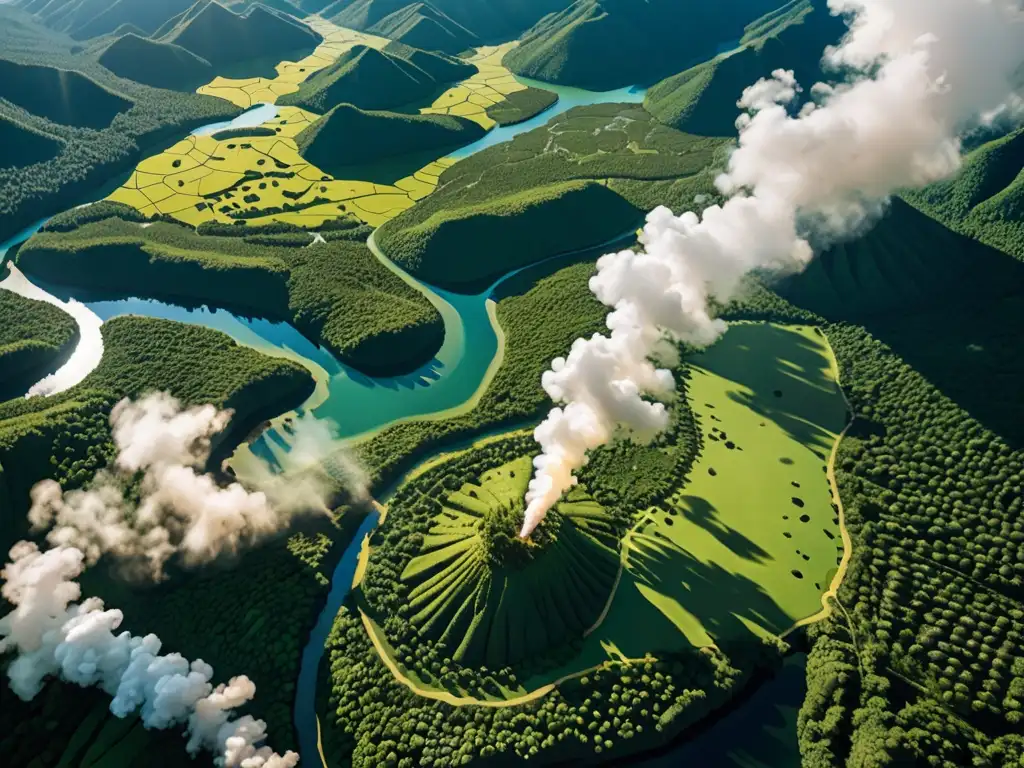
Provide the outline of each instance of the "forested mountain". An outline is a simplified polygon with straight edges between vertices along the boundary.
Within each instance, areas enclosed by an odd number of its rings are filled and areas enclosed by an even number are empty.
[[[0,170],[15,167],[25,167],[52,159],[62,150],[62,142],[53,136],[32,130],[13,120],[0,115]]]
[[[119,37],[103,50],[99,57],[99,63],[121,77],[155,87],[176,90],[191,91],[213,78],[213,68],[208,61],[175,44],[158,42],[130,33]]]
[[[505,57],[505,63],[514,73],[546,81],[598,90],[606,90],[629,85],[647,85],[713,55],[723,45],[737,40],[743,35],[745,25],[773,7],[777,0],[722,0],[713,4],[697,0],[578,0],[563,11],[547,16],[522,36],[522,44]]]
[[[39,66],[0,59],[0,97],[28,112],[62,125],[100,130],[108,126],[117,115],[131,108],[131,101],[103,87],[78,71]]]
[[[0,290],[0,400],[20,395],[32,384],[57,367],[62,357],[70,353],[77,341],[79,333],[75,320],[63,310],[50,304],[26,298],[6,290]],[[0,267],[0,279],[6,278],[6,267]]]
[[[215,67],[227,65],[255,58],[280,59],[300,51],[308,54],[322,41],[322,37],[293,17],[259,4],[253,5],[239,15],[212,0],[201,0],[194,7],[160,38],[160,42],[175,44],[208,61]]]
[[[1019,128],[1010,134],[982,145],[968,155],[960,172],[954,178],[906,195],[907,199],[954,228],[1007,252],[1024,262],[1024,128]]]
[[[516,37],[546,15],[566,8],[572,0],[429,0],[433,9],[486,42],[503,41]],[[366,30],[391,15],[410,7],[425,4],[417,0],[334,0],[330,3],[323,0],[301,0],[298,7],[312,14],[318,12],[337,24],[355,29]]]
[[[44,23],[55,30],[67,33],[77,39],[84,39],[113,32],[123,24],[132,24],[148,34],[153,32],[168,19],[188,9],[196,0],[14,0],[13,5],[35,14]]]
[[[339,170],[346,165],[368,163],[387,157],[431,149],[439,149],[467,144],[483,136],[485,131],[479,124],[464,118],[444,115],[408,115],[382,111],[364,111],[349,104],[339,104],[296,138],[302,157],[331,175],[339,175]]]
[[[279,103],[299,106],[322,113],[339,104],[348,103],[363,109],[389,109],[427,98],[445,84],[465,79],[476,71],[472,65],[443,55],[413,49],[400,44],[391,44],[382,51],[358,44],[328,67],[316,73],[302,84],[298,92],[283,97]]]
[[[688,132],[703,135],[731,136],[735,134],[735,120],[739,113],[736,103],[745,88],[778,68],[793,70],[798,81],[807,87],[823,78],[820,63],[825,46],[838,42],[847,28],[841,18],[831,15],[825,0],[795,0],[750,24],[741,42],[744,47],[731,55],[716,57],[660,82],[650,90],[644,106],[661,121]]]
[[[390,14],[367,29],[370,33],[425,50],[440,51],[454,55],[478,45],[480,41],[475,34],[453,20],[431,4],[424,2],[407,6]]]

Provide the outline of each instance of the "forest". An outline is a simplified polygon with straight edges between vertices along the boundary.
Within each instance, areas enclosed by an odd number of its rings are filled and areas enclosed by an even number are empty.
[[[444,331],[440,315],[427,299],[380,263],[363,243],[335,237],[309,247],[313,237],[295,225],[276,224],[265,227],[206,225],[198,232],[175,221],[157,221],[143,230],[137,223],[141,217],[135,210],[117,203],[105,202],[57,216],[19,250],[18,263],[27,272],[58,284],[86,286],[108,293],[160,297],[237,309],[261,317],[288,321],[312,339],[322,342],[348,363],[368,373],[406,372],[430,358],[442,344]],[[359,229],[342,219],[336,233]]]
[[[79,333],[75,320],[56,306],[26,298],[9,291],[0,290],[0,401],[21,394],[48,372],[52,372],[77,344]]]
[[[572,109],[543,126],[515,137],[512,141],[484,149],[444,171],[438,191],[380,227],[376,241],[390,259],[429,282],[464,291],[479,289],[504,272],[563,253],[596,246],[633,231],[642,223],[646,184],[703,177],[708,187],[712,177],[704,172],[717,160],[724,140],[691,136],[659,124],[640,107],[606,104]],[[456,270],[451,268],[451,240],[466,237],[489,244],[488,260],[472,258],[468,251]],[[585,205],[601,214],[588,213],[592,227],[564,227],[555,222],[572,220],[576,205]],[[615,181],[633,182],[618,187]]]

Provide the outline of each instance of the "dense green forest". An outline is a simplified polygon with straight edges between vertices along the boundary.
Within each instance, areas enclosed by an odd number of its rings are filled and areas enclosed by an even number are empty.
[[[42,154],[37,149],[15,157],[7,146],[0,152],[5,162],[0,163],[0,241],[43,217],[72,206],[99,185],[131,167],[144,155],[199,125],[232,117],[238,110],[221,99],[155,89],[116,77],[96,61],[96,51],[84,50],[69,37],[44,27],[30,16],[8,5],[0,5],[0,68],[20,73],[14,84],[5,76],[0,91],[18,89],[20,104],[0,102],[0,127],[16,123],[18,128],[42,137],[50,147]],[[20,78],[27,64],[36,84],[29,93]],[[55,143],[60,152],[52,156]]]
[[[307,26],[291,16],[259,4],[250,6],[241,13],[236,13],[213,0],[200,0],[168,31],[160,37],[160,42],[174,44],[209,62],[215,67],[222,67],[258,58],[278,60],[288,57],[298,60],[314,50],[323,38]]]
[[[520,45],[505,56],[504,62],[514,73],[544,81],[596,90],[607,90],[630,85],[648,85],[713,55],[722,44],[738,40],[744,34],[744,26],[775,6],[776,0],[725,0],[711,4],[694,0],[649,0],[642,2],[627,0],[577,0],[561,12],[545,17],[522,36]]]
[[[33,165],[51,160],[61,152],[63,144],[58,138],[30,129],[13,120],[0,116],[0,171],[15,168],[27,168]]]
[[[543,89],[530,87],[523,91],[518,91],[507,95],[504,101],[487,107],[486,114],[500,126],[516,124],[530,119],[540,114],[555,104],[558,100],[557,94]]]
[[[472,75],[477,70],[472,65],[445,55],[412,49],[408,46],[393,43],[382,51],[362,45],[356,45],[331,64],[302,83],[299,90],[280,99],[279,104],[299,106],[322,114],[339,104],[347,103],[363,109],[380,110],[393,108],[425,100],[446,84],[463,80]]]
[[[117,38],[98,56],[99,63],[120,77],[158,88],[185,91],[190,91],[213,79],[213,68],[208,61],[178,45],[150,40],[130,32]]]
[[[483,42],[491,43],[515,38],[547,14],[563,10],[572,0],[490,0],[486,2],[461,0],[431,0],[427,3],[416,0],[299,0],[297,4],[303,11],[320,14],[340,26],[367,31],[390,16],[411,7],[410,15],[418,14],[431,18],[443,16],[471,33]],[[429,6],[429,12],[418,6]],[[431,39],[438,33],[431,30]]]
[[[0,400],[13,394],[19,394],[44,375],[56,369],[62,359],[70,354],[78,340],[78,328],[73,318],[56,306],[26,298],[5,290],[0,290]]]
[[[467,29],[428,2],[416,2],[399,9],[376,22],[365,31],[427,51],[439,51],[453,55],[457,55],[480,44],[479,38],[471,31]]]
[[[826,46],[837,43],[847,29],[840,17],[832,16],[825,0],[793,0],[789,4],[750,24],[741,41],[742,48],[728,55],[719,56],[670,77],[651,88],[645,100],[645,107],[658,119],[681,130],[700,135],[731,136],[736,134],[735,121],[739,114],[736,102],[746,87],[778,69],[792,70],[798,82],[808,88],[814,83],[828,79],[822,71],[820,61]]]
[[[334,237],[311,245],[312,236],[295,226],[277,224],[269,228],[207,227],[198,232],[175,222],[159,221],[143,229],[137,224],[138,213],[119,204],[106,202],[58,216],[19,250],[18,262],[25,271],[56,283],[88,287],[115,295],[159,296],[238,309],[262,317],[289,321],[309,337],[327,346],[346,362],[367,373],[408,372],[432,357],[443,341],[444,329],[440,315],[425,297],[380,263],[363,243]]]
[[[441,150],[467,144],[483,136],[486,131],[478,124],[464,118],[445,115],[406,115],[392,112],[364,111],[350,104],[339,104],[295,138],[301,155],[311,163],[331,175],[342,176],[344,166],[372,162],[392,156],[431,150]]]
[[[510,270],[565,252],[595,246],[635,230],[642,220],[649,197],[642,192],[645,185],[682,179],[692,182],[680,203],[688,206],[696,193],[713,189],[710,174],[702,173],[715,162],[724,141],[694,137],[659,124],[639,106],[608,104],[575,108],[539,128],[461,160],[443,173],[438,191],[379,228],[376,240],[387,256],[427,282],[463,290],[483,289],[489,281]],[[452,248],[453,242],[466,240],[488,244],[486,258],[471,250]],[[576,220],[585,206],[589,227],[567,227],[564,222]],[[664,186],[658,185],[656,196],[669,203]],[[635,182],[617,187],[613,181]]]

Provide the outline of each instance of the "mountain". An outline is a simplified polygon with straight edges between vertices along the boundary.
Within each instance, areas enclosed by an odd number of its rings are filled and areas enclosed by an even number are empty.
[[[430,97],[445,83],[464,79],[477,71],[472,66],[444,56],[423,51],[413,51],[406,46],[388,47],[384,52],[358,44],[328,67],[316,73],[300,87],[299,92],[283,97],[279,103],[298,106],[322,113],[339,104],[346,103],[365,109],[386,109],[400,106]]]
[[[428,3],[423,2],[409,5],[383,18],[368,29],[370,33],[425,50],[440,51],[454,55],[481,44],[477,36]]]
[[[904,195],[912,203],[949,226],[1024,260],[1024,128],[1019,128],[1012,133],[984,144],[968,154],[959,173],[953,178]]]
[[[119,76],[154,87],[175,90],[190,91],[213,78],[213,69],[208,61],[175,44],[158,42],[140,37],[135,34],[126,34],[113,41],[99,56],[100,63]]]
[[[111,33],[124,24],[131,24],[147,34],[154,32],[164,21],[188,9],[196,0],[15,0],[14,5],[34,14],[49,27],[68,34],[77,39],[84,39]]]
[[[723,0],[713,3],[694,0],[578,0],[563,11],[545,17],[521,38],[521,44],[504,58],[504,62],[514,73],[545,81],[597,90],[607,90],[625,86],[650,84],[714,54],[719,47],[743,36],[745,25],[773,6],[775,0]]]
[[[649,91],[644,106],[661,121],[687,132],[702,135],[730,136],[736,134],[735,121],[739,113],[736,103],[745,88],[778,68],[793,70],[798,80],[806,87],[823,78],[820,63],[825,47],[838,42],[847,29],[843,20],[830,14],[825,0],[794,0],[782,8],[750,24],[742,41],[743,48],[733,54],[716,57],[660,82]]]
[[[175,44],[208,61],[216,68],[256,58],[283,58],[300,50],[311,52],[324,38],[293,17],[260,4],[251,5],[240,15],[211,0],[201,0],[182,16],[176,25],[160,38],[160,42]]]
[[[107,127],[115,116],[130,109],[132,102],[111,92],[80,72],[45,66],[28,65],[0,59],[0,97],[32,113],[58,124],[87,128],[100,129]]]
[[[331,175],[340,175],[338,171],[342,166],[372,162],[387,157],[427,150],[453,147],[470,143],[484,135],[484,129],[476,123],[460,117],[436,115],[408,115],[382,111],[365,111],[348,104],[340,104],[296,137],[301,155],[307,160]]]
[[[503,41],[516,37],[546,15],[563,10],[572,0],[432,0],[429,4],[435,12],[442,15],[450,22],[463,28],[479,39],[487,41]],[[322,0],[299,0],[299,8],[310,13],[318,13],[339,25],[365,31],[390,16],[411,7],[425,5],[417,0],[335,0],[329,3]]]

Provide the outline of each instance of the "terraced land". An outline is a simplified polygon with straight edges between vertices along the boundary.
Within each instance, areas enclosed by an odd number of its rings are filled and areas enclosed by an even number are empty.
[[[149,216],[164,214],[194,226],[207,222],[233,223],[242,219],[252,226],[283,221],[312,229],[349,213],[376,227],[435,190],[440,174],[455,161],[441,158],[391,186],[364,181],[337,180],[301,158],[294,138],[319,117],[296,107],[282,107],[277,117],[250,131],[255,135],[218,140],[213,136],[190,136],[162,153],[141,162],[126,183],[107,198],[130,206]]]
[[[516,46],[516,41],[501,45],[482,47],[468,61],[477,66],[479,72],[438,97],[431,106],[419,110],[423,114],[435,114],[460,116],[475,121],[488,130],[496,126],[497,122],[488,114],[488,109],[504,101],[509,94],[528,90],[501,62],[507,52]]]
[[[243,108],[248,108],[261,103],[275,103],[279,97],[297,92],[301,83],[308,79],[312,74],[330,65],[342,55],[357,45],[380,49],[391,43],[388,39],[340,27],[317,17],[311,17],[305,22],[323,37],[323,41],[312,54],[297,62],[284,61],[276,66],[277,76],[273,78],[256,77],[242,79],[218,77],[197,89],[198,93],[214,96],[227,100]]]

